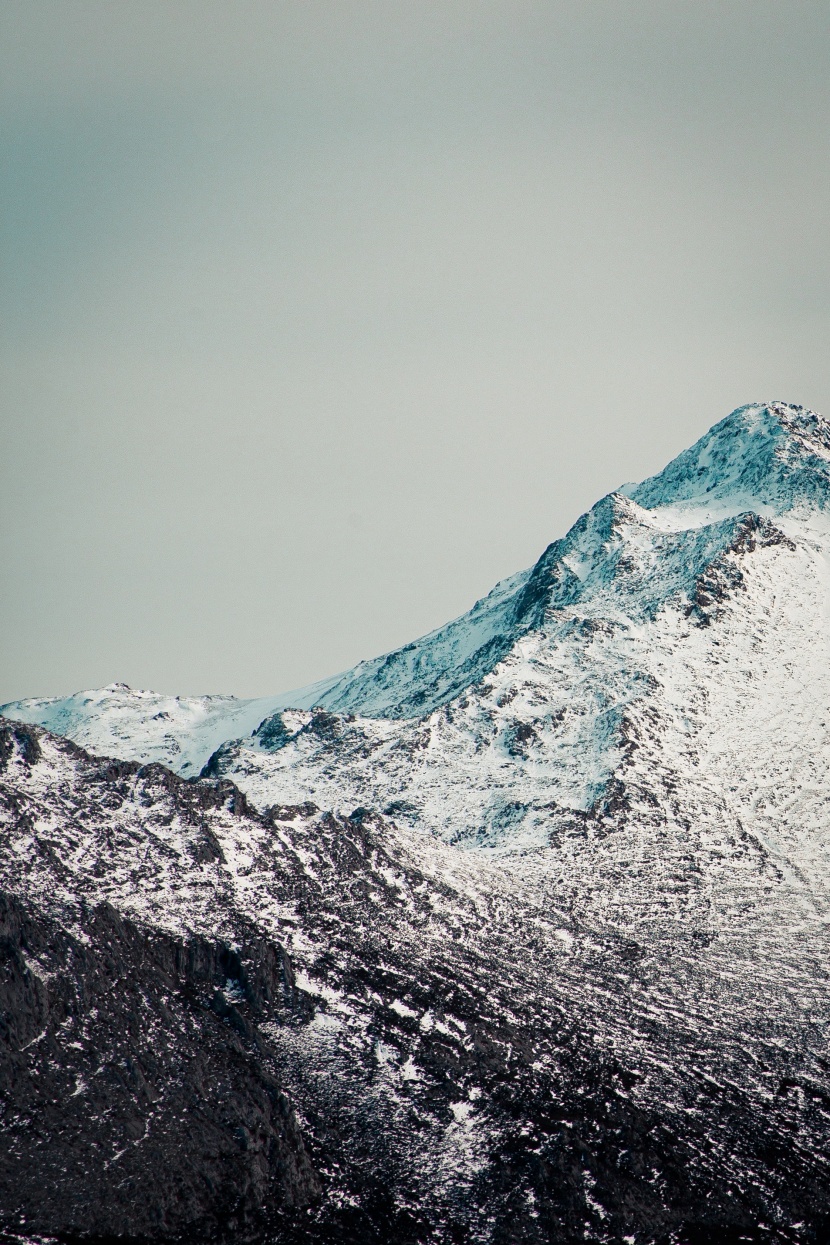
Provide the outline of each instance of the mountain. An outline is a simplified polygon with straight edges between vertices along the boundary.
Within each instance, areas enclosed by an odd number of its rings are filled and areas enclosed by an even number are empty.
[[[208,772],[233,778],[259,806],[272,800],[315,801],[340,812],[367,805],[449,841],[504,852],[544,847],[564,824],[640,788],[657,800],[664,775],[672,790],[666,815],[681,801],[691,816],[738,818],[775,844],[780,831],[779,809],[793,793],[790,748],[809,740],[813,778],[821,790],[828,780],[819,706],[828,702],[828,500],[830,496],[830,429],[823,419],[799,408],[772,406],[737,410],[654,478],[604,498],[548,549],[514,591],[498,658],[460,693],[418,718],[373,714],[356,677],[348,713],[280,711],[264,721],[250,737],[223,744],[209,761]],[[403,660],[393,653],[386,669]]]
[[[17,702],[2,708],[5,715],[44,726],[98,752],[146,762],[160,761],[188,777],[202,770],[231,778],[258,804],[309,801],[344,813],[366,805],[443,838],[509,852],[546,844],[555,819],[585,813],[637,773],[636,751],[647,783],[654,765],[682,773],[705,805],[709,786],[735,806],[722,769],[750,732],[756,741],[749,764],[775,774],[782,764],[779,747],[765,755],[767,713],[785,713],[794,732],[801,730],[801,705],[790,703],[796,676],[821,694],[826,669],[824,620],[830,456],[827,422],[802,408],[774,404],[740,408],[654,478],[605,497],[530,569],[505,581],[461,618],[404,648],[298,692],[246,702],[227,697],[171,698],[117,686],[69,698]],[[739,799],[732,814],[747,816]]]
[[[527,571],[504,582],[461,619],[394,653],[297,693],[254,701],[165,698],[124,688],[6,706],[0,738],[0,953],[3,957],[0,1090],[6,1145],[0,1149],[0,1227],[19,1238],[321,1242],[594,1242],[674,1245],[830,1240],[830,992],[827,975],[830,875],[830,424],[809,410],[777,403],[739,408],[654,478],[605,497]]]
[[[516,603],[531,573],[523,572],[503,582],[462,617],[402,649],[373,660],[362,662],[354,669],[282,695],[243,700],[232,696],[174,697],[130,688],[122,682],[67,697],[32,698],[0,706],[0,715],[45,727],[91,749],[129,759],[162,762],[187,777],[198,772],[222,742],[253,730],[280,709],[308,709],[315,707],[347,711],[356,705],[372,715],[391,718],[416,716],[446,701],[488,671],[508,649],[512,638],[532,624],[530,619],[516,621]]]

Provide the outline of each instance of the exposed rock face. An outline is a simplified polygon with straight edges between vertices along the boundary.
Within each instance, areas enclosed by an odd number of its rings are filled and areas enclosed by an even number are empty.
[[[263,1009],[234,949],[198,937],[183,941],[137,927],[105,902],[73,913],[71,931],[57,917],[5,895],[0,896],[2,1063],[3,1146],[0,1155],[0,1198],[7,1226],[22,1225],[35,1232],[159,1238],[184,1232],[209,1238],[223,1230],[244,1241],[281,1209],[307,1205],[320,1196],[320,1183],[307,1154],[292,1109],[271,1072],[274,1060],[255,1024]],[[266,974],[272,965],[260,954],[256,967]]]
[[[830,1237],[830,835],[830,425],[811,412],[774,403],[739,409],[653,479],[605,497],[529,570],[501,584],[466,616],[403,649],[286,698],[180,701],[122,688],[6,708],[57,732],[10,722],[0,730],[0,883],[4,951],[0,1224],[12,1231],[91,1239],[386,1243],[724,1245],[745,1241],[823,1245]],[[60,735],[120,753],[121,761],[91,756]],[[152,762],[168,759],[189,781]]]
[[[371,813],[340,819],[308,807],[255,812],[228,782],[187,783],[162,769],[98,760],[38,729],[10,724],[2,730],[3,1114],[0,1207],[6,1228],[70,1238],[126,1235],[138,1239],[326,1241],[636,1242],[823,1241],[829,1227],[826,936],[800,919],[774,927],[796,896],[757,844],[737,842],[718,853],[721,887],[703,857],[671,858],[647,879],[653,916],[632,938],[533,859],[506,865],[413,837]],[[624,791],[612,807],[561,832],[586,848],[607,844],[628,816]],[[694,892],[705,869],[709,904],[722,907],[721,921],[702,920]],[[593,885],[610,886],[600,862]]]

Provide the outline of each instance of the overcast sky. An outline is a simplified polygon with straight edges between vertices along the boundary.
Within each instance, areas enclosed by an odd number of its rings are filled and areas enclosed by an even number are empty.
[[[3,0],[0,5],[2,410],[0,548],[3,601],[0,698],[68,692],[117,680],[174,693],[268,694],[313,680],[404,642],[459,614],[502,577],[529,564],[604,492],[653,472],[741,402],[777,397],[830,411],[830,5],[792,0],[618,0],[429,2]]]

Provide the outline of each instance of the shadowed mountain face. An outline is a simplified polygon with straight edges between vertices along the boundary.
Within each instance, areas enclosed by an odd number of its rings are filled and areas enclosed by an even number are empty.
[[[830,1073],[827,921],[830,917],[830,425],[801,407],[741,407],[653,479],[605,497],[527,571],[503,583],[463,618],[401,650],[299,693],[255,701],[167,698],[123,688],[10,706],[0,738],[4,982],[0,1225],[22,1234],[248,1241],[633,1242],[637,1245],[746,1241],[824,1242],[830,1235]],[[60,735],[124,759],[100,760]]]

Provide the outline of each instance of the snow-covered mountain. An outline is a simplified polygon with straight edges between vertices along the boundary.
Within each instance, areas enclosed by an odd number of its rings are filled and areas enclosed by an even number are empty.
[[[250,733],[268,715],[284,705],[281,698],[241,699],[224,695],[184,697],[160,694],[145,690],[134,690],[121,682],[100,689],[77,693],[68,697],[29,698],[0,707],[0,713],[12,719],[42,726],[53,733],[64,736],[94,753],[147,763],[162,763],[184,776],[197,774],[213,751],[230,737]]]
[[[819,788],[830,780],[821,705],[830,703],[830,563],[830,428],[820,417],[799,408],[753,406],[736,411],[653,479],[604,498],[561,540],[553,544],[515,590],[498,660],[461,692],[419,718],[381,717],[365,710],[358,691],[347,714],[281,711],[265,721],[251,737],[223,745],[210,761],[210,773],[231,777],[262,807],[276,800],[312,800],[343,812],[366,805],[451,841],[509,851],[545,846],[563,819],[595,810],[623,785],[656,788],[658,775],[668,775],[692,807],[714,808],[767,833],[791,780],[784,740],[811,740],[810,765]],[[732,770],[737,763],[743,775],[736,787]]]
[[[344,813],[363,805],[451,841],[512,851],[546,844],[558,819],[591,811],[623,782],[650,781],[655,767],[681,775],[698,802],[714,789],[736,817],[749,814],[726,776],[731,757],[753,738],[752,765],[771,775],[781,768],[780,738],[767,757],[769,715],[782,714],[797,737],[827,694],[830,425],[815,413],[782,404],[746,406],[734,412],[654,478],[604,497],[528,570],[502,582],[467,614],[413,644],[295,693],[245,702],[223,697],[176,699],[116,686],[62,700],[29,700],[3,707],[5,715],[45,726],[95,751],[141,761],[160,760],[189,777],[207,762],[210,774],[229,776],[258,804],[311,801]]]
[[[655,477],[605,497],[527,571],[504,582],[465,616],[404,649],[295,694],[252,701],[166,698],[117,686],[72,698],[6,705],[0,748],[0,996],[11,1071],[0,1087],[10,1145],[0,1155],[0,1229],[81,1236],[301,1242],[664,1245],[731,1245],[740,1240],[821,1245],[830,1238],[830,987],[830,424],[812,412],[778,403],[738,409]]]
[[[185,776],[196,775],[221,742],[249,733],[280,709],[308,709],[315,707],[347,712],[359,705],[364,713],[391,718],[418,716],[449,699],[487,672],[509,646],[512,639],[532,624],[530,619],[517,618],[517,604],[531,572],[524,572],[503,581],[465,615],[404,648],[360,664],[351,670],[283,694],[245,700],[230,696],[176,697],[143,690],[134,690],[121,683],[64,697],[30,698],[0,706],[0,715],[42,726],[95,751],[125,759],[161,762]]]

